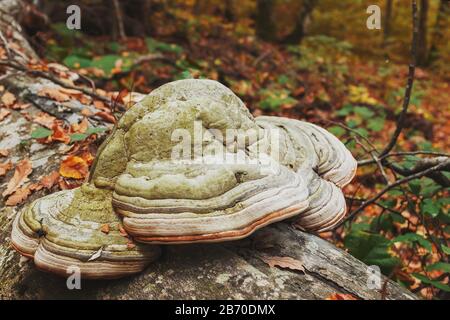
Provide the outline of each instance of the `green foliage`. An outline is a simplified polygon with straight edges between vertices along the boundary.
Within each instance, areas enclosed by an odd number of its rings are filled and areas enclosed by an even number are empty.
[[[282,90],[269,90],[265,89],[260,93],[263,97],[259,104],[262,109],[268,111],[275,111],[279,110],[281,106],[294,104],[298,101],[289,95],[289,91],[281,89]]]
[[[369,265],[378,265],[384,274],[389,274],[394,267],[399,264],[399,260],[391,255],[388,251],[390,246],[390,241],[381,235],[362,230],[353,230],[344,238],[344,245],[352,255]]]
[[[430,242],[422,236],[416,233],[408,233],[399,236],[390,241],[392,244],[398,242],[408,243],[412,244],[413,243],[417,243],[426,249],[427,251],[431,252],[432,250],[432,246],[431,242]]]
[[[35,139],[39,139],[49,137],[51,134],[52,136],[52,130],[46,129],[48,128],[41,127],[37,127],[31,134],[31,138]]]
[[[145,39],[147,47],[150,52],[166,52],[180,54],[183,52],[183,48],[180,46],[175,44],[171,44],[159,41],[152,38],[147,38]]]
[[[413,273],[412,275],[423,283],[431,285],[437,288],[446,292],[450,292],[450,286],[441,282],[437,280],[433,280],[424,275],[416,273]]]
[[[85,133],[77,133],[70,135],[70,142],[72,143],[77,141],[81,141],[85,139],[91,135],[103,132],[108,128],[102,127],[89,127],[86,131]]]

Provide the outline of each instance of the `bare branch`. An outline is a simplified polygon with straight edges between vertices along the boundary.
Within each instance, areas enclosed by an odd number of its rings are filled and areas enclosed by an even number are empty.
[[[396,123],[396,128],[394,133],[388,145],[384,148],[380,154],[380,158],[381,157],[389,153],[394,147],[403,128],[409,104],[414,81],[415,69],[416,65],[417,55],[418,29],[418,25],[417,4],[416,0],[412,0],[412,15],[413,29],[411,51],[411,62],[409,66],[409,71],[408,76],[407,85],[404,96],[402,110],[400,114]]]
[[[396,181],[393,183],[387,186],[378,193],[373,197],[365,201],[356,209],[352,211],[349,215],[333,228],[334,230],[342,225],[347,221],[353,219],[354,217],[368,206],[374,203],[383,195],[390,190],[396,187],[415,179],[417,179],[427,175],[433,172],[439,171],[450,166],[450,159],[447,158],[438,164],[425,170],[412,175],[408,176]]]

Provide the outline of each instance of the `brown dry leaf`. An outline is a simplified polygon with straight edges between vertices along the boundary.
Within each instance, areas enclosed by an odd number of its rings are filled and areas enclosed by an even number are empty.
[[[87,108],[83,108],[80,113],[82,113],[80,114],[86,117],[92,116],[94,114]]]
[[[85,133],[88,128],[89,124],[87,118],[83,118],[83,119],[80,123],[76,123],[72,124],[72,132],[79,133]]]
[[[52,128],[54,121],[55,123],[56,118],[44,112],[40,112],[35,118],[34,116],[33,122],[34,122],[43,126],[50,129]]]
[[[273,267],[288,268],[288,269],[301,271],[305,274],[305,269],[301,261],[295,259],[290,257],[270,256],[264,256],[260,258],[271,267]]]
[[[23,202],[31,193],[31,191],[29,187],[28,186],[17,189],[7,200],[6,203],[7,206],[14,206]]]
[[[103,112],[98,112],[94,114],[100,117],[106,121],[111,123],[115,123],[117,121],[111,113]]]
[[[87,162],[82,158],[81,157],[70,155],[72,156],[67,157],[61,164],[59,171],[60,175],[67,178],[81,179],[86,177],[88,173],[89,169]]]
[[[9,154],[9,150],[5,149],[0,149],[0,156],[5,157],[7,157]]]
[[[32,105],[29,103],[16,103],[10,107],[13,109],[16,110],[23,110],[28,108]]]
[[[90,152],[88,151],[82,151],[82,152],[79,156],[83,159],[85,160],[88,165],[91,165],[94,159],[94,158]]]
[[[1,121],[7,117],[11,112],[10,110],[4,109],[0,109],[0,121]]]
[[[349,294],[334,293],[325,299],[328,300],[359,300],[353,296]]]
[[[53,187],[58,181],[60,177],[60,175],[58,171],[54,171],[48,175],[43,177],[40,181],[40,183],[44,188],[49,189]]]
[[[7,91],[2,95],[1,99],[1,103],[7,107],[9,107],[13,105],[16,101],[16,97],[11,93],[8,91]]]
[[[52,126],[52,130],[53,132],[52,137],[51,135],[52,140],[60,141],[67,144],[71,141],[70,136],[64,130],[60,125],[58,121],[55,121]]]
[[[95,108],[103,111],[108,111],[109,109],[105,104],[105,103],[99,100],[94,100],[93,105],[94,103]]]
[[[39,96],[43,96],[48,97],[56,101],[61,102],[67,101],[70,100],[70,96],[69,95],[62,92],[61,89],[62,88],[54,87],[45,87],[47,88],[42,88],[38,93]]]
[[[136,247],[136,245],[131,241],[130,240],[127,244],[127,248],[130,249],[132,249]]]
[[[32,171],[32,163],[29,159],[25,158],[16,165],[15,171],[13,176],[9,182],[8,183],[6,190],[2,194],[4,197],[11,194],[17,190],[26,180],[28,176]]]
[[[63,87],[59,89],[59,91],[70,96],[76,97],[80,97],[84,94],[81,91],[73,89],[65,88]]]
[[[8,171],[12,168],[12,164],[11,161],[9,161],[5,163],[0,163],[0,176],[1,176],[5,175],[7,171]]]
[[[109,234],[110,230],[109,224],[103,224],[100,229],[101,231],[102,232],[106,234]]]

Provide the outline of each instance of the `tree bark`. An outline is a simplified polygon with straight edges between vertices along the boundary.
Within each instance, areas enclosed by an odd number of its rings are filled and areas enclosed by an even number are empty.
[[[164,246],[162,258],[137,276],[111,281],[92,281],[82,280],[81,290],[68,290],[65,279],[39,271],[29,262],[24,261],[16,251],[11,248],[10,237],[12,220],[24,204],[18,207],[5,206],[4,199],[0,201],[0,298],[7,299],[195,299],[323,299],[334,293],[350,294],[361,299],[417,299],[415,295],[383,276],[381,280],[385,288],[381,292],[367,285],[370,274],[366,265],[342,250],[316,236],[296,230],[286,222],[274,224],[259,231],[247,239],[221,244],[182,245]],[[41,111],[53,112],[55,116],[70,122],[77,121],[77,108],[93,108],[81,105],[77,100],[65,102],[65,107],[72,111],[61,111],[54,105],[58,102],[47,99],[41,101],[36,93],[43,87],[51,85],[49,80],[38,79],[22,74],[13,74],[1,80],[0,84],[17,95],[18,99],[33,103],[26,111],[31,116],[26,118],[16,109],[0,123],[0,149],[7,148],[10,152],[9,158],[15,162],[26,157],[33,162],[33,171],[29,179],[36,182],[40,177],[58,169],[62,157],[61,144],[44,145],[29,139],[33,118]],[[268,266],[263,260],[274,256],[295,258],[304,265],[305,272]],[[0,177],[0,193],[12,175],[11,169],[6,176]],[[28,203],[50,191],[40,190],[29,196]],[[22,145],[23,140],[30,142],[27,148]],[[5,0],[0,0],[1,6]]]
[[[428,0],[420,0],[419,23],[419,30],[418,45],[418,49],[417,62],[419,66],[425,66],[428,61],[428,56],[427,33],[428,29],[427,27],[429,3]]]
[[[391,26],[392,14],[393,0],[387,0],[386,3],[385,11],[383,37],[383,46],[386,47],[388,39],[391,33]]]
[[[433,30],[432,42],[430,52],[430,57],[433,62],[441,58],[442,52],[440,51],[444,49],[448,41],[448,38],[446,38],[446,33],[449,34],[450,24],[450,2],[447,0],[441,0],[440,3],[435,24]],[[447,57],[447,61],[450,62],[449,60]]]
[[[300,11],[298,16],[294,30],[283,40],[287,43],[297,44],[301,42],[305,35],[305,30],[307,21],[318,2],[317,0],[304,0]]]
[[[257,3],[256,29],[256,33],[258,37],[264,40],[269,41],[274,41],[276,38],[276,28],[274,23],[272,19],[272,13],[274,4],[274,0],[258,0]]]

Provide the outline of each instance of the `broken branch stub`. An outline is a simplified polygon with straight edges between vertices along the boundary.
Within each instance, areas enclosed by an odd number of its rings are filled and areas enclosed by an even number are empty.
[[[91,173],[91,180],[78,189],[60,192],[37,200],[19,214],[13,228],[12,241],[16,249],[23,254],[34,258],[37,267],[64,275],[68,265],[78,265],[85,278],[108,278],[122,276],[140,271],[158,256],[159,250],[155,244],[166,244],[200,242],[216,242],[239,239],[268,224],[295,216],[297,225],[305,230],[318,232],[328,230],[342,219],[346,211],[345,200],[340,188],[350,182],[356,172],[356,162],[350,153],[338,139],[325,130],[312,124],[296,120],[276,117],[253,117],[239,98],[230,90],[216,81],[191,79],[177,81],[161,86],[132,107],[125,113],[99,151]],[[128,235],[140,244],[130,245],[130,239],[121,232],[122,225]],[[102,232],[103,224],[108,224],[110,232]]]

